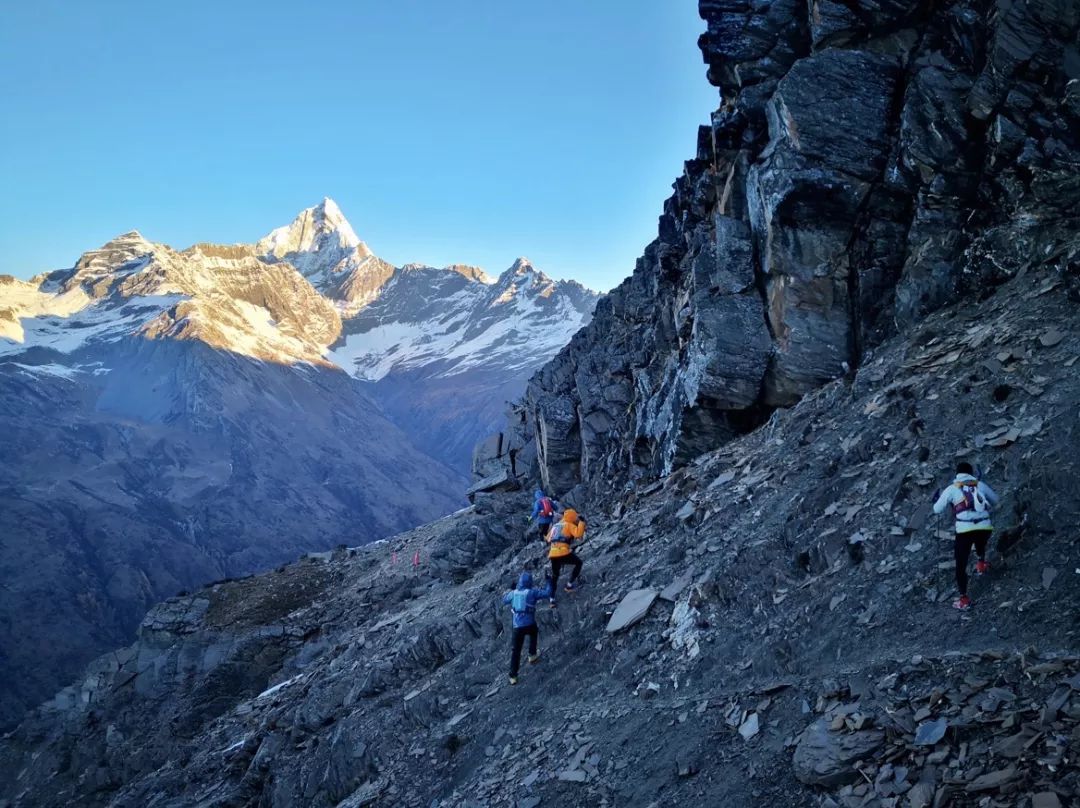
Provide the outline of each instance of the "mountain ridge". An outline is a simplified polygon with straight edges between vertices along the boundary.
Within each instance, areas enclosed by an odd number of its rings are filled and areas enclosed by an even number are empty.
[[[5,725],[102,650],[130,638],[145,608],[180,589],[276,566],[305,552],[382,538],[453,510],[462,505],[471,444],[502,418],[505,401],[521,394],[527,374],[546,357],[532,349],[523,360],[508,348],[502,364],[479,357],[448,385],[421,361],[403,376],[392,365],[402,356],[398,344],[379,346],[394,357],[378,384],[358,378],[353,366],[336,364],[332,350],[367,290],[381,291],[380,268],[331,199],[323,201],[258,245],[197,243],[179,251],[129,230],[79,257],[72,267],[23,280],[0,276],[0,512],[0,568],[19,582],[0,593],[0,657],[13,684],[0,697],[0,725]],[[516,299],[482,320],[459,322],[443,348],[458,355],[429,354],[427,364],[467,363],[471,346],[464,340],[498,328],[500,339],[548,324],[525,316]],[[484,273],[461,267],[412,274],[437,311],[439,285],[449,280],[476,285]],[[12,628],[21,613],[46,645],[26,644]],[[409,316],[415,302],[407,295],[380,310],[385,318]]]
[[[0,355],[20,352],[24,334],[19,321],[42,315],[59,318],[78,313],[81,302],[84,308],[102,300],[122,307],[119,298],[161,298],[173,294],[193,299],[220,293],[266,309],[275,324],[289,316],[289,304],[300,307],[302,316],[320,319],[319,329],[300,345],[286,346],[288,334],[272,347],[254,345],[253,357],[278,361],[332,361],[330,348],[342,333],[341,321],[353,320],[378,299],[387,285],[407,274],[440,282],[455,276],[486,286],[511,286],[510,279],[534,274],[533,284],[544,297],[567,290],[575,297],[575,320],[562,329],[566,337],[587,320],[597,295],[575,281],[553,281],[522,257],[495,278],[478,267],[456,264],[440,268],[413,263],[396,268],[378,258],[359,238],[333,199],[326,198],[320,204],[303,210],[290,224],[277,228],[254,245],[197,243],[181,250],[146,239],[138,230],[130,230],[83,254],[71,269],[45,272],[27,281],[14,280],[26,300],[7,305],[0,295],[0,337],[8,338],[8,346],[0,345]],[[211,305],[202,311],[197,302],[172,312],[163,304],[161,316],[172,323],[195,320],[205,323],[204,329],[175,329],[157,324],[148,330],[156,336],[193,336],[208,330],[211,344],[246,354],[249,340],[224,342],[225,325],[239,331],[263,332],[262,323],[250,322],[249,312],[229,311],[231,323],[215,322]],[[266,273],[272,285],[290,287],[284,299],[264,289],[257,295],[251,290],[266,281],[259,273]],[[323,306],[316,296],[337,309],[337,321]],[[230,280],[243,280],[242,288],[230,287]],[[527,317],[518,317],[520,328],[528,327]],[[294,316],[291,330],[303,330]],[[416,294],[429,292],[416,282]],[[397,306],[407,308],[409,300],[399,300]],[[37,296],[24,286],[36,287]],[[343,364],[345,372],[356,370]],[[303,280],[292,276],[294,270]]]

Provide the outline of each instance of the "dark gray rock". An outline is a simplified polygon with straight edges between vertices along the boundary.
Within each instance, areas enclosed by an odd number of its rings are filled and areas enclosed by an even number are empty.
[[[884,744],[884,733],[877,729],[862,730],[853,732],[837,732],[829,729],[829,722],[820,718],[804,731],[796,747],[793,761],[796,775],[800,781],[812,785],[834,787],[857,781],[860,776],[854,764],[861,760],[866,760]]]

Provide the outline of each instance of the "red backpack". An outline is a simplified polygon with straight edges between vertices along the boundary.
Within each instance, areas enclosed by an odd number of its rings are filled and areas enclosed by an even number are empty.
[[[543,518],[549,518],[553,516],[554,512],[553,504],[549,498],[543,497],[540,501],[540,510],[539,515]]]

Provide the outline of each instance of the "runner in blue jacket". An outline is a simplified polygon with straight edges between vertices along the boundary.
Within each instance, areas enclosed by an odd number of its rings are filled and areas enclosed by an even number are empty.
[[[533,578],[529,572],[521,572],[516,589],[505,594],[502,599],[502,604],[510,606],[513,614],[512,649],[510,672],[510,685],[517,684],[521,653],[525,638],[529,637],[529,663],[535,663],[539,660],[538,643],[538,629],[535,617],[536,604],[540,601],[550,599],[553,592],[552,578],[546,577],[543,588],[533,588]]]
[[[534,504],[528,521],[530,525],[535,521],[536,525],[535,532],[541,541],[545,541],[555,516],[560,507],[558,501],[546,496],[543,491],[538,489],[534,493]]]

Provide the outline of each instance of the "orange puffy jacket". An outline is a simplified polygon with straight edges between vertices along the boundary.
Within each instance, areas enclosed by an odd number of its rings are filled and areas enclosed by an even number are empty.
[[[572,552],[571,547],[571,542],[581,539],[584,535],[586,527],[585,521],[579,518],[577,512],[573,509],[567,509],[564,513],[561,520],[554,524],[547,538],[550,546],[548,558],[556,558],[568,555]]]

